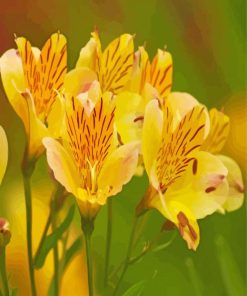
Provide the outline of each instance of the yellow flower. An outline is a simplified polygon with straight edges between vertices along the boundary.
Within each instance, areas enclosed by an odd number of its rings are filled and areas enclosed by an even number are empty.
[[[43,152],[42,137],[49,135],[57,136],[60,132],[63,107],[56,93],[62,90],[67,69],[67,53],[66,40],[63,35],[56,33],[51,36],[45,44],[41,51],[35,47],[31,47],[29,41],[22,37],[16,38],[17,50],[11,49],[4,53],[0,61],[2,79],[4,88],[8,98],[13,108],[24,123],[28,144],[28,155],[30,159],[38,156]]]
[[[114,124],[115,110],[115,106],[113,94],[108,92],[101,95],[99,84],[96,82],[91,85],[87,91],[76,96],[68,96],[66,103],[66,123],[67,131],[63,138],[62,143],[51,138],[45,138],[43,141],[47,151],[47,157],[49,165],[54,172],[55,178],[70,192],[75,196],[83,218],[86,219],[94,219],[100,207],[106,203],[108,197],[115,195],[121,191],[123,185],[129,182],[135,171],[138,159],[139,143],[134,142],[118,147],[116,144],[116,132]]]
[[[150,185],[146,195],[137,208],[137,215],[147,208],[155,208],[162,213],[165,217],[176,225],[181,235],[186,241],[189,248],[195,250],[198,246],[200,237],[197,219],[200,219],[218,210],[225,201],[225,195],[228,190],[228,186],[226,180],[227,170],[221,161],[215,156],[207,152],[199,151],[209,131],[209,124],[208,115],[205,107],[199,104],[194,98],[187,94],[179,93],[172,93],[166,100],[165,104],[161,112],[158,100],[153,100],[148,103],[145,112],[142,141],[142,150],[145,167],[149,178]]]
[[[170,53],[165,50],[158,49],[157,53],[151,63],[147,53],[143,47],[139,47],[139,49],[135,54],[134,65],[132,73],[128,82],[125,87],[124,91],[117,96],[116,122],[117,126],[122,142],[127,143],[134,140],[141,139],[141,134],[143,123],[145,107],[149,101],[155,98],[159,100],[162,106],[164,99],[170,94],[172,83],[172,57]]]
[[[98,81],[100,82],[101,88],[103,92],[107,91],[111,91],[112,93],[117,94],[123,89],[129,78],[132,71],[134,58],[134,51],[133,36],[129,34],[124,34],[112,41],[107,47],[104,51],[102,51],[99,36],[97,31],[94,31],[90,40],[81,50],[79,58],[76,65],[76,69],[84,68],[88,68],[92,70],[96,73]]]
[[[2,127],[0,125],[0,185],[1,183],[3,178],[6,170],[8,158],[8,144],[6,135]]]
[[[201,148],[201,150],[210,152],[217,155],[217,157],[221,160],[228,170],[227,180],[229,188],[226,200],[222,207],[221,211],[224,212],[224,210],[231,211],[235,210],[241,207],[243,203],[244,199],[244,186],[241,171],[238,165],[234,160],[229,157],[219,154],[224,146],[226,141],[228,137],[230,126],[230,122],[229,117],[222,112],[214,108],[209,111],[210,117],[210,131],[206,139]]]

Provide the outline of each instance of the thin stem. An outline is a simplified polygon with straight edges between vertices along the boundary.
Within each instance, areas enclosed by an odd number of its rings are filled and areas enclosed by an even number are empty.
[[[88,282],[89,296],[93,296],[93,283],[92,268],[91,251],[91,236],[87,233],[85,233],[86,252],[87,254],[87,262],[88,278]]]
[[[86,251],[87,263],[88,282],[88,284],[89,296],[93,296],[94,295],[93,282],[93,274],[92,265],[91,246],[91,238],[94,228],[94,221],[92,220],[84,219],[82,216],[81,220],[81,224],[82,230],[84,234],[85,238]]]
[[[6,260],[5,247],[1,247],[3,248],[0,248],[0,266],[2,281],[3,286],[4,290],[4,294],[5,296],[9,296],[9,290],[7,274],[6,269]]]
[[[36,296],[37,295],[36,291],[35,282],[34,269],[33,265],[32,248],[32,205],[31,186],[30,182],[31,176],[31,174],[26,174],[26,173],[23,169],[23,179],[25,196],[26,210],[26,225],[27,245],[28,258],[29,272],[31,286],[32,296]]]
[[[104,280],[104,284],[105,288],[107,286],[108,276],[109,267],[110,255],[111,246],[112,232],[112,201],[110,198],[108,201],[108,208],[107,225],[107,232],[106,237],[107,237],[106,241],[106,245],[105,262]]]
[[[54,266],[54,296],[58,296],[59,294],[59,258],[58,247],[57,242],[54,246],[53,250]],[[56,221],[55,214],[56,216],[55,209],[55,205],[54,207],[55,202],[54,200],[51,210],[52,214],[52,231],[55,231],[56,227]]]
[[[120,287],[122,281],[128,268],[133,245],[135,237],[136,227],[137,227],[138,217],[135,217],[134,220],[130,237],[129,241],[128,250],[127,248],[126,260],[125,258],[123,269],[116,286],[114,292],[113,291],[113,296],[117,295],[117,293]]]

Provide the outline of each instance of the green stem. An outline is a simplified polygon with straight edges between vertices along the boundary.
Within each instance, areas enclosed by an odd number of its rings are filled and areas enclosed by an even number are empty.
[[[94,228],[94,224],[93,220],[89,220],[85,219],[82,216],[81,227],[82,225],[82,230],[84,234],[85,238],[86,249],[87,263],[88,280],[88,284],[89,296],[93,296],[94,295],[93,282],[93,274],[92,265],[91,246],[91,238]]]
[[[134,220],[130,237],[129,242],[129,243],[126,256],[123,267],[122,272],[120,276],[114,291],[113,294],[113,296],[117,295],[117,293],[120,287],[122,281],[128,268],[129,264],[130,257],[131,255],[132,249],[134,242],[136,230],[138,219],[138,217],[135,217]]]
[[[6,269],[6,260],[5,247],[1,247],[3,248],[0,248],[0,266],[2,281],[4,290],[4,294],[5,296],[9,296],[9,292],[8,281]]]
[[[54,266],[54,296],[58,296],[59,294],[59,260],[58,247],[57,242],[54,246],[53,250]],[[54,200],[52,207],[51,212],[52,210],[52,231],[55,231],[56,227],[56,221],[55,205],[54,207],[55,202]]]
[[[24,190],[25,194],[26,212],[26,225],[27,245],[28,258],[29,272],[31,286],[32,296],[37,296],[35,284],[35,279],[33,263],[32,250],[32,205],[31,186],[30,181],[32,173],[27,173],[24,168],[23,170],[23,174]]]
[[[108,201],[108,209],[107,226],[107,232],[106,237],[107,237],[106,241],[106,245],[105,262],[104,280],[104,284],[105,288],[107,286],[108,276],[109,267],[110,255],[111,246],[112,232],[112,201],[110,198]]]

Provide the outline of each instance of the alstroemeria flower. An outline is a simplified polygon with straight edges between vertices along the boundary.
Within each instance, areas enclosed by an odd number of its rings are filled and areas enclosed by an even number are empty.
[[[76,96],[69,96],[66,100],[66,124],[67,130],[61,142],[51,138],[45,138],[43,142],[47,150],[47,157],[49,165],[53,171],[56,179],[70,192],[75,196],[82,216],[86,219],[93,219],[102,205],[106,203],[108,197],[115,195],[121,191],[123,185],[129,182],[135,171],[137,165],[139,148],[139,142],[133,142],[118,148],[116,138],[116,133],[114,121],[115,113],[115,105],[113,94],[107,91],[102,96],[97,82],[91,85],[88,90]]]
[[[102,92],[110,91],[114,94],[118,94],[123,89],[129,78],[132,71],[134,59],[134,49],[133,36],[129,34],[124,34],[114,40],[108,45],[104,51],[102,51],[99,36],[97,31],[94,31],[90,40],[81,50],[79,58],[76,65],[76,69],[84,68],[88,68],[94,71],[97,75],[97,79],[100,83]]]
[[[117,96],[116,124],[123,143],[127,143],[134,140],[141,139],[141,135],[143,123],[145,108],[149,101],[155,98],[159,100],[162,106],[164,99],[170,94],[172,83],[172,57],[170,53],[165,50],[158,49],[157,53],[151,63],[149,59],[148,54],[143,47],[139,47],[139,50],[135,53],[134,66],[129,80],[125,87],[124,91]]]
[[[8,144],[6,135],[2,127],[0,125],[0,185],[1,183],[3,178],[6,170],[8,158]]]
[[[65,37],[61,33],[56,33],[51,36],[45,44],[41,51],[35,47],[31,47],[29,41],[22,37],[16,38],[17,50],[11,49],[4,53],[0,61],[2,81],[5,91],[10,102],[16,112],[22,120],[24,124],[28,142],[28,154],[29,158],[34,158],[39,156],[43,151],[42,138],[47,135],[58,136],[60,133],[63,108],[57,93],[62,90],[67,69],[67,49]]]
[[[180,93],[173,93],[167,98],[162,111],[160,109],[158,100],[153,100],[148,103],[145,113],[142,140],[142,150],[144,163],[149,179],[150,185],[146,195],[137,208],[138,214],[143,210],[150,208],[157,208],[165,217],[176,225],[181,235],[186,241],[189,248],[195,250],[198,246],[200,237],[197,219],[200,219],[218,210],[225,200],[225,193],[229,189],[225,180],[227,175],[227,169],[217,157],[207,152],[200,151],[201,146],[205,140],[209,129],[209,123],[207,111],[204,106],[200,105],[194,98],[186,94]],[[185,98],[187,98],[188,104],[179,104]]]
[[[210,131],[206,139],[201,148],[201,150],[210,152],[216,155],[224,164],[228,170],[227,180],[229,187],[229,191],[225,202],[222,207],[222,210],[233,211],[241,207],[243,203],[244,199],[244,186],[241,171],[237,163],[232,159],[226,156],[219,154],[224,146],[228,136],[230,127],[230,122],[229,117],[222,112],[214,108],[209,111],[210,117]]]

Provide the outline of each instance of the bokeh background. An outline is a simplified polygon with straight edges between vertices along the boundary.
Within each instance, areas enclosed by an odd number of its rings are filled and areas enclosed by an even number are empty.
[[[58,30],[67,36],[68,42],[69,67],[73,68],[80,49],[90,37],[90,33],[97,25],[104,45],[123,32],[136,33],[135,42],[137,46],[146,42],[146,47],[152,57],[157,49],[166,46],[173,56],[174,64],[174,77],[173,90],[189,92],[209,107],[224,107],[225,113],[231,117],[231,133],[224,152],[236,159],[240,164],[245,179],[246,173],[247,148],[246,55],[246,9],[245,0],[219,0],[215,1],[179,0],[86,0],[0,0],[0,54],[14,46],[14,34],[27,37],[33,44],[40,48],[50,34]],[[228,295],[235,296],[244,295],[246,283],[246,233],[245,204],[240,210],[226,215],[215,214],[200,222],[201,232],[201,243],[196,253],[188,251],[182,239],[177,235],[171,244],[164,250],[147,255],[145,259],[130,268],[123,283],[120,296],[130,284],[145,280],[144,296],[183,295]],[[22,123],[10,107],[1,85],[0,90],[0,123],[6,130],[9,142],[9,163],[6,175],[0,190],[0,216],[5,216],[11,222],[12,240],[7,252],[8,268],[11,285],[18,288],[18,295],[29,296],[25,234],[25,212],[20,165],[24,147],[24,135]],[[113,221],[113,242],[111,263],[116,266],[124,255],[135,206],[146,188],[146,179],[135,177],[119,196],[113,199],[114,212]],[[48,213],[48,205],[53,186],[49,178],[44,157],[39,162],[33,179],[34,193],[34,248],[36,248]],[[85,267],[83,254],[77,254],[66,271],[62,280],[61,295],[87,296]],[[106,211],[104,207],[98,216],[93,241],[95,257],[98,265],[103,260],[106,225]],[[50,279],[53,274],[51,253],[43,268],[36,273],[36,278],[40,296],[47,295]],[[164,221],[157,212],[151,212],[144,236],[139,245],[157,233]],[[81,234],[77,214],[74,225],[70,233],[71,240]],[[173,233],[164,233],[163,241],[169,241]]]

